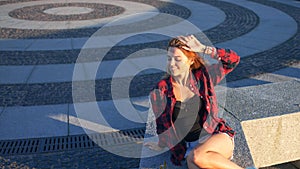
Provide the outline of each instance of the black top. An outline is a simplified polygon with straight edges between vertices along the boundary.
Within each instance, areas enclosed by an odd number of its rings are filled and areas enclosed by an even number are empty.
[[[198,140],[202,129],[202,127],[200,124],[200,118],[199,113],[198,113],[202,106],[202,100],[196,95],[190,99],[186,102],[176,101],[173,114],[172,120],[175,124],[176,132],[180,138],[184,139],[186,141],[190,142]]]

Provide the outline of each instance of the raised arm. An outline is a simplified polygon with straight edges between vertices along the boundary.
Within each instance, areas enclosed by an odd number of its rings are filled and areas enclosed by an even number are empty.
[[[213,64],[207,67],[211,79],[214,85],[218,84],[225,76],[225,75],[229,73],[239,64],[240,58],[235,52],[229,49],[225,49],[213,47],[211,46],[207,46],[198,41],[196,37],[192,35],[188,36],[181,36],[177,37],[180,41],[184,42],[187,46],[188,47],[182,47],[186,50],[202,53],[209,55],[214,59],[218,60],[219,61],[217,64]]]
[[[210,55],[213,58],[219,61],[218,62],[218,63],[208,66],[208,71],[211,77],[211,79],[214,85],[216,85],[229,73],[234,70],[239,63],[240,62],[240,58],[237,54],[237,53],[232,50],[228,49],[219,48],[211,47],[207,47],[207,51],[206,53]]]

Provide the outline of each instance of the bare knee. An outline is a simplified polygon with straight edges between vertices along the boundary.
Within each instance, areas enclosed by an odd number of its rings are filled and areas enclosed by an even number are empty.
[[[200,168],[211,168],[210,162],[211,164],[210,160],[212,160],[213,159],[208,156],[210,156],[210,152],[203,151],[199,150],[201,151],[197,150],[199,151],[192,151],[194,152],[190,154],[187,158],[187,162],[189,166],[191,165],[195,165]]]

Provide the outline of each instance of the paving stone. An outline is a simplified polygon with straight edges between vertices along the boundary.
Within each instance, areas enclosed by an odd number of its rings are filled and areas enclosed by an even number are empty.
[[[1,28],[0,30],[1,34],[1,38],[20,38],[24,37],[29,38],[35,38],[33,39],[40,38],[57,38],[78,37],[82,37],[91,36],[95,31],[99,29],[99,28],[95,29],[95,28],[82,29],[68,30],[64,29],[60,31],[54,30],[36,30],[38,31],[32,30],[23,29],[5,28]],[[187,9],[179,5],[173,3],[160,1],[142,1],[141,3],[147,4],[156,8],[162,13],[166,13],[184,18],[186,18],[190,16],[190,11]],[[9,2],[4,3],[8,5]],[[134,2],[140,2],[138,1],[131,1]],[[15,3],[13,0],[11,3]]]
[[[299,152],[300,151],[299,147],[300,141],[299,143],[300,138],[298,134],[300,132],[298,123],[300,119],[300,112],[294,113],[278,116],[260,119],[256,119],[242,122],[243,130],[245,134],[248,145],[256,167],[261,167],[270,166],[283,163],[289,162],[300,159]]]
[[[299,113],[299,105],[300,101],[298,96],[300,83],[296,80],[292,81],[275,83],[227,90],[226,109],[234,115],[241,122],[243,130],[255,164],[256,166],[261,167],[269,166],[286,162],[293,160],[296,160],[300,157],[297,155],[299,151],[297,147],[299,138],[295,137],[299,131],[296,130],[300,115]]]
[[[34,68],[34,66],[28,66],[24,67],[16,66],[8,66],[10,67],[5,66],[1,66],[0,73],[1,78],[0,81],[1,84],[5,84],[10,83],[8,84],[13,84],[17,81],[20,83],[26,83],[32,72]]]
[[[248,87],[244,87],[239,89],[231,89],[227,90],[227,95],[226,106],[229,111],[233,112],[235,116],[242,121],[263,118],[273,116],[284,115],[295,112],[299,111],[299,105],[300,101],[298,96],[299,90],[300,81],[296,80],[292,81],[283,82],[261,85]],[[243,104],[243,107],[239,106]]]
[[[0,167],[3,168],[105,168],[109,169],[109,168],[113,169],[132,168],[138,168],[139,163],[139,159],[121,157],[110,153],[100,148],[95,148],[91,149],[81,149],[77,150],[60,152],[52,153],[45,153],[29,155],[7,156],[0,156]],[[69,162],[64,161],[61,159],[69,159]]]
[[[291,164],[293,165],[297,168],[300,168],[300,160],[296,161]]]
[[[138,168],[140,163],[139,159],[120,157],[109,153],[101,149],[95,149],[93,148],[49,153],[9,156],[0,156],[0,168],[101,168]],[[299,63],[299,33],[297,31],[295,35],[285,42],[271,49],[251,56],[243,57],[240,65],[227,79],[230,83],[239,79],[244,79],[244,84],[251,83],[255,85],[268,83],[262,80],[253,81],[249,82],[247,78],[262,73],[267,73],[286,68],[286,70],[276,72],[276,74],[298,78],[297,74],[298,70],[289,66]],[[62,83],[32,84],[12,84],[0,85],[0,107],[4,112],[14,106],[25,106],[44,105],[72,103],[72,84],[67,82]],[[222,10],[226,14],[226,19],[219,25],[204,32],[214,43],[219,43],[234,39],[250,32],[259,24],[259,17],[252,11],[246,8],[224,1],[195,0],[194,2],[199,2],[214,6]],[[16,65],[55,64],[62,64],[75,63],[79,50],[48,51],[40,52],[42,51],[17,52],[13,50],[21,46],[25,50],[30,46],[20,43],[14,46],[7,52],[1,52],[1,56],[0,65]],[[90,36],[98,29],[92,28],[65,30],[56,31],[52,30],[34,30],[20,29],[0,28],[0,38],[30,39],[45,38],[81,38]],[[234,161],[243,166],[253,165],[248,147],[245,144],[245,136],[239,123],[239,120],[251,119],[247,116],[243,117],[242,112],[229,115],[225,113],[225,117],[229,122],[237,131],[235,157]],[[130,97],[144,96],[151,88],[155,82],[162,77],[162,73],[156,73],[151,76],[141,75],[134,78],[130,91]],[[163,13],[169,13],[184,18],[191,16],[191,10],[175,3],[159,1],[134,0],[133,2],[140,2],[156,7]],[[144,48],[142,47],[159,46],[164,49],[167,41],[159,40],[161,41],[144,44],[119,46],[105,59],[110,60],[122,59],[134,52]],[[278,9],[293,18],[299,27],[299,8],[272,1],[262,1],[252,0],[254,2]],[[108,93],[111,79],[104,79],[96,82],[97,101],[111,100],[111,95]],[[284,106],[289,107],[289,112],[297,109],[288,103],[296,101],[297,97],[293,98],[289,98],[287,93],[276,98],[284,99],[288,98],[289,102],[285,105],[274,107],[279,108],[274,115],[281,115]],[[277,95],[269,91],[268,95],[259,96],[261,101],[273,105],[275,101],[270,97]],[[265,168],[267,169],[284,168],[289,168],[293,169],[295,165],[289,163]],[[78,85],[82,89],[87,89],[87,93],[94,93],[87,88],[93,83],[88,82],[84,82]],[[28,0],[17,1],[14,0],[10,1],[0,1],[0,5],[32,1]],[[120,151],[129,151],[131,146],[123,146]],[[120,78],[120,85],[124,82],[128,82],[128,78]],[[288,85],[297,85],[299,82],[292,81],[287,83]],[[266,110],[270,107],[259,104],[257,106]],[[120,93],[119,98],[129,97],[124,93]],[[300,93],[296,89],[288,91],[294,94]],[[261,114],[251,114],[256,118],[262,117]],[[143,88],[136,86],[137,82],[144,85]],[[250,91],[238,93],[244,95],[248,95]],[[74,47],[74,40],[70,40],[72,45],[68,47]],[[262,90],[268,92],[270,85]],[[81,101],[91,101],[88,97]],[[83,42],[78,42],[75,46],[79,46]],[[118,52],[126,53],[122,56],[119,55]],[[274,91],[281,89],[275,86]],[[88,58],[87,62],[96,58]],[[245,108],[248,112],[254,109],[249,109]],[[270,113],[262,116],[270,116]],[[5,117],[1,113],[0,118]],[[235,112],[232,108],[228,110]],[[240,103],[244,100],[238,100]],[[286,29],[282,29],[283,33]],[[242,85],[238,83],[234,85]],[[74,131],[78,132],[76,128]]]
[[[63,122],[59,122],[55,120],[67,121],[67,105],[54,105],[56,106],[24,107],[10,107],[5,109],[2,113],[0,117],[1,122],[0,125],[0,131],[1,133],[0,140],[18,139],[27,138],[46,137],[55,135],[59,136],[59,135],[63,136],[68,134],[67,127],[67,123]]]

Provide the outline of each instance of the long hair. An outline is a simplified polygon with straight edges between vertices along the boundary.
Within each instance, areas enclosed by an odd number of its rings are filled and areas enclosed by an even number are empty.
[[[201,67],[206,65],[206,64],[203,58],[199,56],[196,52],[186,50],[183,48],[181,47],[187,47],[187,45],[176,38],[174,38],[169,41],[167,50],[169,50],[170,47],[176,47],[180,49],[187,57],[189,59],[193,61],[193,63],[190,67],[191,70],[198,69]],[[169,74],[169,70],[167,70],[168,72]]]

